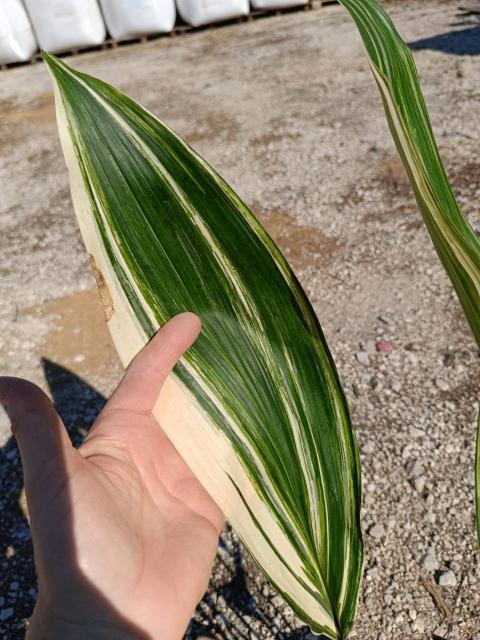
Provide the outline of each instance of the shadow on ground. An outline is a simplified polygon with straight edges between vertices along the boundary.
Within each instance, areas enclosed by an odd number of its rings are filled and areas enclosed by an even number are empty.
[[[460,56],[473,56],[480,55],[480,7],[477,9],[461,9],[457,16],[457,20],[453,26],[468,26],[468,28],[462,29],[452,29],[451,31],[434,36],[409,43],[409,47],[413,50],[421,50],[428,49]]]
[[[25,513],[25,501],[23,495],[23,475],[20,456],[15,440],[12,436],[0,450],[0,485],[1,489],[0,508],[2,516],[0,520],[0,597],[4,599],[1,609],[8,612],[8,617],[2,617],[2,626],[8,634],[2,637],[11,640],[19,640],[24,638],[25,633],[24,620],[30,618],[37,595],[37,584],[33,561],[33,552],[29,525]],[[105,403],[105,398],[86,383],[64,368],[44,358],[42,362],[44,372],[56,409],[63,420],[73,444],[78,446]]]
[[[2,622],[7,630],[7,640],[22,640],[25,632],[24,620],[30,618],[37,595],[36,578],[33,563],[33,553],[29,526],[23,505],[23,476],[19,452],[13,436],[0,450],[0,485],[2,489],[0,508],[2,515],[0,522],[0,598],[4,599],[0,608],[11,612]],[[227,578],[221,588],[210,589],[199,605],[186,635],[186,640],[194,640],[201,635],[210,635],[225,638],[256,640],[259,627],[281,640],[304,640],[312,637],[307,627],[287,633],[281,630],[289,627],[289,622],[277,610],[275,619],[262,611],[247,584],[247,575],[242,563],[242,551],[236,539],[228,529],[220,541],[217,563],[224,566]],[[79,446],[86,434],[105,404],[105,397],[70,371],[47,359],[43,359],[42,364],[54,404],[66,427],[74,446]],[[255,631],[250,627],[249,620],[255,620]]]

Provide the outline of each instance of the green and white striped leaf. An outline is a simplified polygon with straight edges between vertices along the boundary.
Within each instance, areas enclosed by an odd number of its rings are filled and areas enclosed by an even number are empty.
[[[339,0],[355,21],[365,44],[373,73],[379,87],[391,132],[410,179],[421,213],[440,258],[454,286],[477,343],[480,345],[480,241],[459,207],[442,164],[432,130],[426,105],[422,94],[412,53],[400,36],[386,13],[375,0]],[[476,469],[477,533],[480,544],[480,419],[477,435],[477,452]]]
[[[309,302],[282,254],[253,215],[222,179],[176,135],[135,102],[103,82],[73,70],[55,58],[44,55],[54,78],[58,122],[77,217],[99,284],[113,340],[125,366],[165,320],[185,309],[199,314],[204,328],[199,338],[175,368],[163,390],[155,413],[171,440],[226,515],[259,565],[301,618],[316,632],[335,638],[345,638],[354,618],[362,569],[362,545],[359,524],[360,492],[359,459],[345,398],[319,324]]]
[[[411,51],[397,32],[388,15],[375,0],[338,0],[351,15],[357,26],[366,47],[373,73],[381,94],[391,132],[407,172],[422,215],[439,256],[454,286],[476,340],[480,345],[480,242],[458,205],[444,169],[433,134],[428,113],[419,83],[417,72]]]

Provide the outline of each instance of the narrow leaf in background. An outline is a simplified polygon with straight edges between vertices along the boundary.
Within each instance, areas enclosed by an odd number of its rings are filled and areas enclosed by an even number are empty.
[[[285,259],[257,220],[224,181],[176,135],[136,103],[104,82],[73,70],[55,58],[44,55],[54,79],[59,130],[69,172],[75,210],[100,289],[112,337],[125,366],[165,321],[185,309],[199,314],[204,328],[199,338],[175,368],[164,388],[155,413],[170,439],[226,515],[257,562],[299,616],[316,632],[335,638],[346,637],[356,611],[363,556],[359,523],[360,473],[358,454],[345,398],[319,324],[309,302]]]
[[[407,172],[422,215],[439,256],[455,288],[477,342],[480,346],[480,241],[459,207],[446,175],[433,134],[428,113],[420,86],[417,72],[411,51],[399,35],[389,17],[375,0],[339,0],[355,21],[367,50],[372,70],[381,94],[391,132]]]
[[[480,345],[480,241],[459,207],[443,166],[434,137],[411,51],[397,32],[390,18],[375,0],[339,0],[355,21],[365,44],[373,73],[380,91],[392,135],[407,172],[422,215],[439,256],[452,282],[478,345]],[[477,436],[477,458],[476,467],[477,533],[480,544],[480,418]]]

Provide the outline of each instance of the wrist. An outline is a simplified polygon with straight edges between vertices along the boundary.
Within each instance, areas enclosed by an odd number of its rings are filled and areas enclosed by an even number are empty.
[[[83,615],[77,610],[72,617],[67,611],[64,615],[54,612],[43,604],[39,597],[24,640],[147,640],[147,636],[141,630],[136,630],[125,621],[120,621],[120,617],[100,621],[90,620],[88,613]]]

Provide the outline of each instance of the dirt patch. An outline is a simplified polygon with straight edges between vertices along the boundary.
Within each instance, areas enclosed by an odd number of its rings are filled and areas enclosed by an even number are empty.
[[[46,92],[35,99],[28,102],[19,104],[16,100],[6,100],[0,101],[0,132],[1,148],[4,153],[8,150],[24,142],[31,135],[32,125],[36,130],[43,125],[52,124],[55,120],[55,110],[53,92]]]
[[[236,140],[239,131],[239,127],[236,121],[221,112],[212,111],[202,116],[198,115],[195,119],[195,130],[184,136],[187,143],[193,145],[201,141],[216,139],[221,139],[227,142]]]
[[[293,139],[299,138],[301,136],[299,134],[285,133],[279,133],[275,131],[271,131],[255,137],[250,139],[250,144],[255,147],[259,147],[262,148],[280,142],[286,138]]]
[[[406,197],[410,195],[411,191],[409,180],[406,171],[400,158],[388,156],[380,161],[380,175],[379,179],[384,189],[399,196]]]
[[[53,92],[47,92],[39,96],[35,99],[25,104],[20,105],[11,101],[3,101],[0,105],[0,109],[2,113],[2,123],[7,125],[16,124],[20,122],[29,121],[37,123],[46,123],[55,121],[55,110]]]
[[[57,299],[45,304],[40,304],[21,310],[20,315],[28,315],[51,318],[51,330],[44,341],[38,348],[40,357],[51,361],[66,368],[81,378],[86,379],[106,374],[111,375],[112,370],[118,369],[118,359],[106,325],[103,309],[96,287]]]
[[[461,194],[468,196],[474,196],[480,188],[480,163],[476,162],[469,162],[462,166],[454,168],[449,173],[450,180],[455,192]]]
[[[298,224],[293,217],[281,210],[263,211],[258,205],[254,205],[253,210],[256,216],[266,229],[273,239],[278,245],[289,262],[295,270],[301,270],[313,266],[325,266],[329,264],[340,250],[341,244],[337,238],[324,235],[315,227]]]

